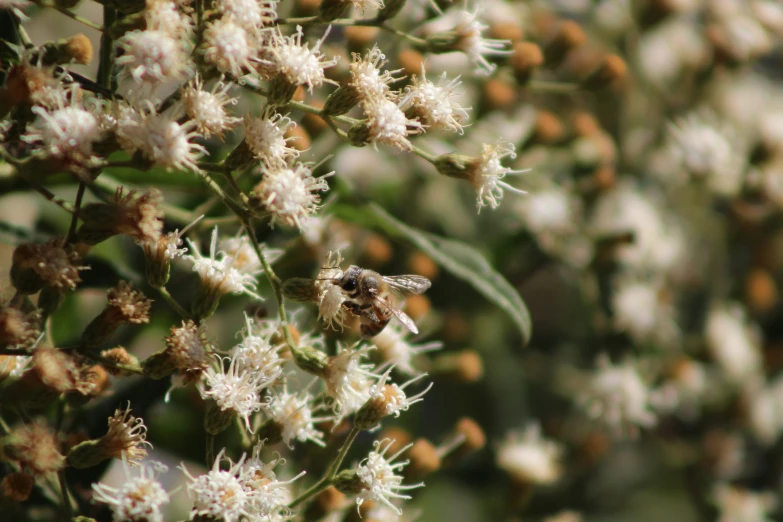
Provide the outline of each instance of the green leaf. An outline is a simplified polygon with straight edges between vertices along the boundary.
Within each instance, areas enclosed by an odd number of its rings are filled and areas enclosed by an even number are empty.
[[[514,287],[498,272],[491,266],[480,252],[465,243],[440,237],[409,226],[399,221],[379,206],[373,203],[362,206],[337,205],[334,209],[337,216],[349,221],[383,230],[387,234],[405,240],[414,245],[429,256],[444,269],[456,277],[468,283],[489,300],[506,312],[512,319],[518,328],[525,344],[530,340],[532,325],[527,307]]]

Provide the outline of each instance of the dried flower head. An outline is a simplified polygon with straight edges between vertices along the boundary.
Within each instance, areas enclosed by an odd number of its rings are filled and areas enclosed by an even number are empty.
[[[156,240],[162,233],[164,212],[159,208],[163,202],[163,197],[160,191],[153,189],[140,194],[133,190],[126,191],[125,187],[119,187],[116,192],[111,203],[91,203],[83,207],[81,211],[82,225],[78,231],[78,239],[94,245],[116,234],[128,235],[138,243]]]
[[[0,443],[0,457],[7,462],[16,462],[24,471],[34,475],[40,475],[61,470],[65,464],[65,459],[59,450],[59,443],[55,435],[49,428],[44,420],[38,419],[28,424],[18,425]]]
[[[34,311],[26,313],[8,304],[4,305],[0,304],[0,347],[13,350],[23,350],[31,348],[40,335],[40,314]]]
[[[100,445],[108,458],[125,458],[130,465],[137,466],[147,454],[146,446],[153,446],[146,441],[147,429],[142,419],[131,415],[130,403],[123,409],[116,409],[113,416],[109,417],[108,422],[109,430],[100,440]]]
[[[166,353],[179,371],[200,373],[208,367],[211,359],[211,346],[207,340],[202,326],[188,320],[180,326],[171,327],[171,335],[165,338],[167,348]]]

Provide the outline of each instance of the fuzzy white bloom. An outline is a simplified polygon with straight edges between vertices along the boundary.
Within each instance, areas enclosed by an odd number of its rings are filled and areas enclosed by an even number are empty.
[[[301,229],[303,220],[318,211],[321,200],[320,192],[325,192],[329,188],[325,178],[334,174],[330,173],[317,178],[313,177],[311,169],[306,164],[298,163],[292,167],[274,168],[264,172],[262,181],[255,187],[253,194],[271,215],[271,224],[283,223],[289,226],[295,226]]]
[[[267,463],[263,462],[259,456],[264,443],[259,443],[254,447],[252,457],[246,460],[243,465],[243,476],[245,485],[251,492],[251,505],[250,509],[255,520],[261,519],[274,521],[287,519],[290,514],[286,505],[291,502],[293,498],[289,486],[292,482],[305,475],[305,470],[295,477],[286,481],[278,480],[274,470],[278,465],[286,462],[279,456]],[[279,519],[275,517],[280,514],[284,515]]]
[[[22,138],[26,142],[40,145],[41,149],[45,154],[79,163],[84,163],[94,159],[92,147],[102,137],[102,131],[99,119],[89,111],[78,107],[73,100],[69,106],[61,106],[54,110],[48,110],[37,105],[31,109],[39,117],[28,126]]]
[[[234,105],[238,102],[236,98],[232,98],[227,94],[231,87],[230,83],[217,82],[210,91],[203,90],[202,77],[198,76],[182,90],[182,100],[186,114],[196,123],[196,129],[204,138],[208,138],[213,134],[222,139],[224,132],[238,123],[241,119],[231,116],[226,110],[225,105]]]
[[[287,80],[290,84],[307,86],[308,91],[312,93],[315,87],[320,87],[325,81],[324,69],[336,65],[338,58],[327,59],[321,55],[320,49],[330,31],[331,25],[326,31],[323,37],[310,48],[307,43],[302,44],[303,31],[300,25],[292,35],[284,36],[278,31],[273,41],[272,47],[269,51],[272,67]]]
[[[713,493],[713,499],[720,513],[717,522],[771,522],[775,520],[772,516],[772,512],[777,505],[776,496],[771,492],[755,492],[721,483],[715,486]]]
[[[280,391],[267,396],[264,408],[270,421],[276,424],[281,433],[282,439],[289,448],[293,447],[293,441],[305,442],[309,440],[320,446],[325,446],[322,433],[314,427],[314,423],[330,419],[330,417],[314,417],[311,405],[312,397],[306,392],[299,394],[288,393],[285,387]]]
[[[471,61],[477,74],[488,75],[494,71],[496,66],[487,60],[486,56],[501,56],[510,54],[510,41],[504,40],[483,38],[481,33],[489,27],[478,20],[479,9],[472,13],[464,10],[457,11],[455,16],[456,24],[452,31],[457,35],[457,42],[453,47],[465,54]]]
[[[648,194],[631,185],[625,184],[606,192],[597,202],[593,211],[592,222],[593,233],[599,237],[620,235],[630,233],[634,236],[631,244],[624,244],[617,247],[617,258],[621,263],[630,268],[641,271],[667,272],[675,268],[681,262],[685,250],[684,239],[680,229],[667,219],[661,208],[655,204]]]
[[[605,354],[598,357],[596,372],[591,376],[586,389],[582,391],[579,400],[589,416],[601,420],[618,433],[627,433],[632,436],[637,434],[639,427],[651,427],[657,423],[657,417],[651,408],[649,387],[644,381],[632,361],[628,360],[619,365],[613,365]]]
[[[541,432],[541,426],[537,422],[530,425],[522,431],[511,432],[507,434],[505,440],[497,447],[496,462],[499,467],[508,473],[517,481],[529,484],[545,485],[551,484],[559,480],[562,474],[561,460],[564,448],[554,441],[544,438]]]
[[[322,376],[326,387],[326,394],[335,400],[335,411],[342,416],[355,412],[370,399],[370,393],[374,380],[379,377],[372,372],[373,364],[362,364],[361,360],[375,346],[365,346],[356,350],[354,346],[347,348],[338,343],[338,350],[336,355],[330,358]]]
[[[408,139],[408,135],[422,133],[425,127],[417,120],[408,118],[401,108],[407,103],[407,98],[398,103],[382,98],[363,102],[362,107],[368,119],[362,130],[366,133],[365,140],[376,148],[378,144],[386,144],[406,152],[412,150],[412,145]]]
[[[437,341],[416,345],[412,344],[406,339],[410,334],[409,330],[397,322],[386,326],[372,341],[375,345],[384,364],[394,366],[398,372],[413,376],[421,373],[413,366],[415,355],[441,349],[444,343]]]
[[[212,399],[222,411],[230,410],[243,419],[248,430],[252,432],[250,421],[250,416],[261,409],[262,405],[260,392],[275,380],[265,379],[263,374],[254,372],[240,361],[240,356],[236,353],[230,358],[217,357],[219,368],[209,367],[203,374],[203,379],[197,386],[203,399]],[[224,360],[230,361],[227,369],[224,366]]]
[[[297,126],[289,117],[267,110],[261,118],[248,115],[243,119],[244,139],[253,155],[260,160],[269,168],[281,168],[285,167],[289,159],[298,156],[299,152],[287,144],[294,138],[286,138],[285,134],[289,128]]]
[[[412,85],[408,86],[405,91],[409,106],[406,112],[409,116],[414,117],[430,130],[447,130],[463,134],[463,127],[468,118],[467,108],[463,108],[459,103],[451,99],[456,93],[461,84],[459,77],[449,80],[445,71],[439,78],[437,83],[427,80],[423,63],[420,77],[414,76],[412,80]]]
[[[191,514],[191,520],[201,517],[228,522],[236,522],[251,517],[251,501],[252,493],[245,483],[248,474],[243,469],[243,464],[246,456],[244,454],[236,464],[225,456],[225,447],[216,457],[213,468],[207,473],[194,478],[182,463],[179,467],[188,479],[187,490],[189,497],[195,501]],[[220,470],[221,462],[225,459],[230,465],[229,470]]]
[[[198,273],[204,285],[215,290],[220,295],[229,293],[236,294],[246,294],[262,300],[259,295],[255,293],[256,281],[252,274],[242,272],[234,267],[234,259],[223,252],[217,252],[217,246],[218,230],[216,226],[212,233],[210,245],[209,257],[204,257],[190,240],[187,240],[189,246],[194,255],[187,255],[183,257],[193,263],[193,270]]]
[[[501,162],[507,157],[516,158],[515,148],[512,143],[499,140],[495,145],[484,144],[482,153],[473,164],[469,174],[471,182],[477,194],[477,207],[479,211],[487,205],[494,209],[499,206],[505,190],[514,193],[524,195],[528,192],[515,188],[502,180],[507,175],[524,173],[530,169],[516,170],[503,166]]]
[[[676,120],[668,128],[670,149],[676,161],[684,171],[695,179],[703,179],[708,187],[717,195],[729,197],[737,195],[742,188],[746,163],[745,154],[737,145],[740,140],[727,125],[720,122],[713,116],[705,114],[692,114]]]
[[[778,377],[774,382],[761,384],[757,381],[750,381],[742,392],[746,401],[749,405],[748,422],[753,433],[759,441],[766,445],[770,446],[776,442],[783,431],[783,378]]]
[[[218,243],[218,249],[234,260],[233,267],[243,273],[258,275],[263,271],[261,261],[251,243],[246,236],[229,237],[221,238]],[[269,263],[273,263],[283,254],[283,250],[268,248],[262,242],[261,246],[264,250],[265,257]]]
[[[569,191],[561,187],[553,187],[540,190],[533,190],[528,197],[520,199],[516,207],[527,228],[536,236],[561,235],[574,231],[576,227],[577,211],[577,205]]]
[[[116,62],[123,70],[125,74],[129,76],[137,83],[157,84],[179,78],[189,68],[189,58],[180,40],[163,31],[157,30],[136,30],[127,33],[118,41],[118,45],[123,49],[123,54],[117,58]]]
[[[204,34],[203,52],[205,61],[214,65],[221,73],[228,73],[238,78],[244,76],[247,70],[252,70],[253,66],[252,60],[256,57],[257,52],[256,43],[256,38],[250,34],[243,26],[239,24],[231,17],[224,17],[207,24]]]
[[[389,85],[403,78],[393,76],[402,70],[388,71],[381,71],[382,67],[389,62],[376,44],[364,57],[356,52],[352,56],[352,62],[349,67],[351,78],[349,85],[358,95],[360,101],[371,101],[388,98],[391,92]]]
[[[759,332],[748,320],[743,307],[738,303],[728,303],[723,305],[713,307],[710,311],[706,321],[705,330],[706,341],[711,354],[729,381],[735,384],[743,384],[748,380],[761,375],[763,365]]]
[[[387,458],[386,454],[394,441],[389,439],[381,441],[374,441],[374,449],[365,460],[360,463],[356,470],[356,476],[361,481],[363,490],[358,494],[356,501],[358,509],[365,501],[373,501],[381,503],[393,510],[397,515],[401,515],[402,511],[392,503],[392,499],[410,499],[411,496],[400,492],[421,487],[423,483],[408,485],[402,485],[403,476],[395,474],[409,463],[408,461],[394,462],[399,456],[410,448],[412,444],[405,446],[392,456]]]
[[[139,475],[134,477],[123,453],[123,464],[126,480],[119,488],[102,483],[97,483],[92,485],[94,493],[93,500],[108,504],[112,510],[114,522],[163,522],[162,506],[169,503],[169,495],[157,479],[158,475],[169,470],[166,466],[158,462],[147,462],[138,467]]]
[[[246,328],[242,332],[242,340],[233,350],[233,356],[238,359],[245,371],[253,372],[263,381],[272,383],[282,377],[285,360],[281,358],[279,352],[282,345],[272,346],[268,339],[272,333],[258,328],[257,324],[245,313]]]
[[[252,34],[255,31],[265,25],[271,24],[277,17],[276,7],[278,1],[262,0],[221,0],[215,3],[219,12],[225,17],[232,17],[234,21]]]
[[[150,102],[140,103],[138,108],[125,101],[115,101],[111,107],[111,111],[104,119],[104,127],[114,132],[118,143],[128,154],[132,154],[143,147],[147,143],[146,134],[144,130],[144,120],[148,115],[156,113],[154,105]]]
[[[147,0],[144,15],[146,23],[146,29],[151,30],[165,32],[174,39],[189,38],[193,29],[193,24],[192,19],[181,12],[176,2],[171,0]]]
[[[661,285],[650,281],[644,281],[625,278],[618,281],[612,294],[613,321],[616,329],[627,332],[635,342],[640,343],[652,341],[663,345],[674,340],[677,334],[677,326],[674,320],[674,309],[666,297],[661,295],[662,291]]]
[[[201,136],[195,129],[197,124],[191,120],[181,124],[177,121],[178,117],[178,111],[164,114],[142,114],[140,129],[143,140],[140,149],[147,159],[169,170],[186,170],[199,171],[196,161],[207,152],[202,145],[191,142],[192,139]]]
[[[370,389],[370,398],[368,402],[372,401],[378,404],[382,404],[385,409],[385,415],[399,417],[401,411],[407,411],[411,405],[423,401],[423,397],[432,387],[434,383],[431,382],[423,391],[411,396],[407,396],[404,390],[411,384],[427,376],[427,373],[423,373],[412,378],[401,385],[395,383],[387,384],[390,374],[396,368],[390,367]]]

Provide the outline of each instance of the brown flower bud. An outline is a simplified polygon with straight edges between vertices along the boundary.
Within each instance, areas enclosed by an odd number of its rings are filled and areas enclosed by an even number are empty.
[[[85,365],[80,370],[79,375],[76,380],[74,390],[68,393],[69,404],[79,407],[91,399],[100,395],[108,389],[110,384],[107,371],[102,366],[98,365],[89,366]]]
[[[130,366],[139,367],[138,359],[127,351],[124,347],[118,345],[118,347],[102,351],[101,356],[108,361],[119,366]],[[128,372],[111,366],[107,366],[106,371],[115,376],[124,375]]]
[[[422,66],[425,61],[425,57],[417,51],[412,49],[406,49],[399,52],[397,60],[405,75],[410,77],[411,76],[421,74]]]
[[[391,245],[388,240],[378,234],[369,234],[364,240],[362,246],[362,253],[368,267],[379,267],[387,262],[391,259],[393,254]]]
[[[417,481],[426,476],[439,470],[441,466],[441,460],[438,451],[432,443],[426,439],[420,438],[411,446],[406,455],[409,460],[409,464],[405,469],[405,477],[407,481]]]
[[[92,62],[93,56],[93,47],[91,42],[86,35],[80,33],[69,38],[44,44],[41,49],[40,57],[44,66],[63,65],[73,63],[86,65]]]
[[[165,338],[167,346],[167,353],[174,363],[176,368],[181,371],[200,372],[206,369],[211,360],[212,349],[202,326],[197,325],[192,321],[188,320],[178,327],[171,327],[171,335]]]
[[[585,89],[590,90],[600,90],[617,84],[622,81],[626,74],[627,70],[627,66],[624,60],[617,55],[611,54],[605,57],[597,68],[591,73],[581,82],[581,86]]]
[[[59,451],[59,444],[54,434],[43,419],[39,419],[29,424],[25,424],[15,427],[0,443],[0,456],[2,460],[16,462],[25,471],[33,475],[39,475],[49,472],[56,472],[64,467],[65,460]]]
[[[779,299],[779,295],[776,282],[770,273],[763,269],[757,268],[752,270],[747,274],[745,284],[745,293],[747,303],[754,312],[761,313],[767,312],[773,308]]]
[[[71,448],[67,456],[68,464],[79,469],[92,467],[109,458],[122,458],[124,453],[126,460],[133,465],[137,464],[148,454],[145,445],[152,446],[146,440],[146,427],[141,419],[130,415],[130,405],[125,410],[117,409],[112,417],[108,419],[109,430],[101,439],[85,441]]]
[[[532,139],[533,143],[548,145],[554,144],[562,141],[565,137],[565,127],[556,115],[547,111],[539,111],[536,116],[536,120]]]
[[[488,31],[488,35],[490,38],[502,40],[507,40],[514,42],[520,41],[524,36],[523,30],[520,24],[515,21],[504,21],[500,22],[495,22],[491,24]]]
[[[7,305],[0,305],[0,347],[16,350],[24,350],[30,348],[38,338],[41,333],[39,328],[40,314],[36,312],[24,312],[18,308]]]
[[[93,245],[97,244],[115,235],[126,235],[134,239],[137,243],[156,242],[162,233],[164,212],[159,208],[163,201],[163,197],[160,191],[153,189],[138,195],[134,189],[124,193],[125,187],[119,187],[114,196],[111,203],[92,203],[84,206],[80,214],[83,220],[83,225],[78,229],[77,236],[78,240]]]
[[[56,288],[67,289],[74,289],[80,280],[78,272],[86,267],[74,265],[78,258],[77,254],[71,250],[67,250],[61,246],[58,238],[42,244],[21,244],[14,250],[11,271],[11,282],[20,293],[33,294],[39,291],[47,284]]]
[[[149,311],[153,301],[146,298],[142,292],[133,289],[131,283],[124,281],[120,281],[117,286],[107,292],[107,306],[85,329],[82,340],[85,346],[94,347],[104,343],[120,325],[128,323],[141,324],[149,322]]]
[[[30,475],[23,472],[12,472],[4,477],[0,483],[0,499],[16,502],[22,502],[28,499],[32,491],[34,484],[34,478]]]
[[[304,519],[308,521],[320,520],[329,514],[341,509],[345,503],[346,498],[345,494],[337,490],[334,486],[330,486],[317,495],[312,503],[311,502],[304,514]]]
[[[330,94],[325,103],[323,109],[324,116],[337,116],[345,114],[358,105],[361,100],[359,92],[353,87],[349,85],[343,85]]]
[[[582,46],[588,40],[583,30],[576,22],[568,20],[560,24],[554,37],[549,40],[544,47],[544,55],[547,65],[554,68],[560,65],[568,54],[575,49]]]
[[[459,352],[442,354],[436,357],[432,362],[431,370],[433,374],[448,377],[459,382],[470,383],[476,382],[483,377],[483,363],[479,354],[474,350],[464,350]]]
[[[268,90],[267,102],[272,106],[283,106],[289,103],[293,98],[297,90],[297,85],[291,83],[284,75],[281,74],[274,77],[271,81]]]
[[[499,78],[491,78],[482,85],[482,109],[485,111],[490,111],[508,108],[514,104],[517,99],[517,91],[515,86]]]
[[[540,47],[535,43],[522,41],[514,44],[512,48],[512,53],[509,61],[514,73],[514,75],[519,85],[526,85],[530,80],[535,72],[544,62],[543,54]]]
[[[458,447],[458,452],[463,454],[477,451],[483,448],[486,444],[486,437],[482,428],[472,418],[464,417],[457,422],[454,429],[454,433],[460,437],[462,441]]]
[[[380,28],[367,26],[348,26],[344,28],[344,33],[349,52],[354,53],[360,53],[368,49],[372,48],[373,44],[378,40],[378,36],[380,32]]]
[[[328,125],[322,117],[318,115],[310,113],[306,113],[302,119],[302,125],[308,132],[311,136],[315,137],[328,128]],[[312,106],[318,109],[324,109],[324,102],[315,100],[317,101],[310,102]]]
[[[308,150],[311,145],[310,137],[306,130],[301,126],[296,125],[288,127],[285,132],[284,135],[286,139],[290,139],[291,146],[298,151],[303,152]]]

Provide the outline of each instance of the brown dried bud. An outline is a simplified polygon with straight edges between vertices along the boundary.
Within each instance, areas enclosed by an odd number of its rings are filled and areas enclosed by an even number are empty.
[[[102,351],[101,356],[108,361],[117,365],[126,366],[132,366],[139,367],[138,359],[133,355],[127,352],[125,348],[119,345],[118,347]],[[126,374],[127,372],[107,365],[106,371],[113,375],[117,376]]]
[[[7,349],[18,350],[24,350],[30,348],[35,342],[41,333],[39,328],[40,314],[36,312],[24,312],[15,307],[4,305],[0,305],[0,347]]]
[[[73,63],[87,65],[93,60],[93,47],[91,42],[86,35],[79,33],[69,38],[44,44],[39,55],[44,66],[63,65]]]
[[[581,82],[581,86],[585,89],[590,90],[598,90],[609,87],[618,83],[625,77],[627,70],[627,66],[624,60],[618,55],[610,54],[603,59],[600,65]]]
[[[165,338],[167,346],[166,352],[178,370],[199,373],[206,369],[211,361],[212,349],[202,326],[196,324],[190,320],[186,320],[180,327],[171,327],[171,335]]]
[[[415,481],[439,470],[441,466],[441,460],[438,451],[432,443],[424,438],[419,438],[411,447],[407,452],[407,456],[409,463],[405,470],[405,478],[409,481]]]
[[[367,266],[372,267],[379,267],[387,262],[391,259],[393,254],[392,247],[388,240],[381,235],[372,233],[368,235],[365,239],[362,245],[362,254]]]
[[[390,442],[388,453],[392,455],[396,454],[411,443],[412,437],[408,431],[398,426],[389,426],[382,430],[377,440],[384,440],[388,439]]]
[[[775,280],[769,272],[764,269],[757,268],[752,270],[747,274],[745,284],[745,290],[746,300],[751,309],[758,313],[763,313],[771,310],[779,300],[779,294]]]
[[[470,418],[464,417],[458,421],[455,426],[453,436],[460,441],[452,450],[457,456],[464,456],[484,448],[486,444],[486,436],[483,430],[477,422]]]
[[[517,91],[515,87],[509,83],[499,78],[491,78],[482,85],[482,108],[486,111],[490,111],[508,108],[516,102],[517,98]]]
[[[230,427],[236,417],[236,411],[230,408],[223,409],[213,400],[207,400],[203,425],[206,432],[211,435],[218,435]]]
[[[120,325],[128,323],[141,324],[149,322],[149,311],[153,301],[146,298],[142,292],[133,289],[131,283],[124,281],[120,281],[117,286],[107,292],[108,305],[85,329],[82,340],[85,346],[94,347],[104,343]]]
[[[122,458],[124,454],[128,462],[132,465],[136,465],[148,454],[145,445],[152,446],[146,440],[146,428],[142,419],[130,415],[130,405],[125,410],[117,409],[112,417],[108,419],[109,430],[104,436],[96,440],[89,440],[76,445],[69,452],[67,458],[68,464],[79,469],[92,467],[109,458]]]
[[[536,69],[544,63],[543,51],[536,43],[522,41],[514,44],[512,48],[512,53],[509,61],[514,73],[514,75],[520,85],[525,85],[528,83]]]
[[[533,142],[546,145],[555,144],[563,140],[566,134],[564,126],[558,117],[553,113],[546,111],[539,111],[536,116],[533,138]]]
[[[164,214],[160,208],[164,198],[159,190],[153,189],[138,195],[134,189],[124,193],[125,187],[119,187],[116,192],[111,203],[92,203],[84,206],[80,214],[84,222],[77,232],[77,240],[93,245],[97,244],[115,235],[126,235],[138,243],[155,242],[160,238],[162,231]]]
[[[544,47],[544,52],[545,62],[551,67],[556,67],[560,65],[568,54],[575,49],[582,46],[587,40],[584,30],[575,22],[569,20],[561,23],[555,35]]]
[[[301,126],[297,125],[295,126],[291,126],[287,128],[284,134],[285,139],[290,140],[291,147],[298,151],[303,152],[307,151],[311,145],[310,137],[306,130]]]
[[[347,45],[348,51],[352,53],[360,53],[368,49],[372,48],[373,44],[378,41],[378,36],[380,32],[380,28],[367,26],[348,26],[344,28],[344,33]]]
[[[2,390],[2,398],[10,403],[16,402],[28,408],[33,409],[44,407],[56,399],[60,394],[71,390],[75,387],[79,374],[79,367],[74,359],[64,352],[48,347],[40,347],[34,352],[31,368],[23,373],[20,378],[14,381]]]
[[[391,385],[385,384],[379,393],[375,393],[356,413],[354,419],[356,427],[361,430],[369,430],[378,426],[383,419],[390,415],[393,408],[399,404],[401,399],[401,393],[400,388],[395,385]],[[406,400],[403,394],[402,400]]]
[[[60,239],[54,239],[41,245],[29,243],[20,245],[14,250],[11,271],[11,280],[13,285],[20,293],[33,294],[39,291],[47,284],[56,288],[69,289],[74,289],[80,280],[78,271],[87,267],[73,265],[78,259],[78,255],[73,251],[64,249],[60,244]]]
[[[425,62],[425,57],[418,51],[411,49],[406,49],[399,52],[397,60],[405,75],[410,77],[411,76],[421,74],[422,66]]]
[[[34,477],[23,472],[12,472],[4,477],[0,483],[0,499],[15,502],[22,502],[28,499],[32,491],[34,484]]]
[[[442,354],[435,358],[432,362],[431,370],[433,374],[448,377],[464,383],[471,383],[476,382],[483,377],[483,363],[479,354],[474,350],[464,350],[459,352]]]
[[[329,514],[337,511],[343,507],[346,499],[346,495],[335,488],[331,486],[318,494],[315,498],[313,502],[309,505],[304,514],[304,520],[311,521],[320,520]]]
[[[86,365],[81,368],[76,381],[74,390],[68,393],[69,404],[73,406],[80,406],[91,399],[100,395],[108,389],[110,384],[107,371],[100,365],[86,366]]]
[[[413,295],[406,298],[405,303],[405,310],[408,315],[416,321],[422,319],[428,315],[432,308],[431,302],[427,296],[419,294],[420,295]]]
[[[319,115],[309,113],[305,113],[302,119],[302,125],[308,132],[311,136],[315,137],[328,128],[328,125],[324,119]],[[312,106],[318,109],[323,109],[324,103],[318,100],[311,101]]]
[[[0,457],[6,462],[10,461],[15,462],[25,471],[33,475],[40,475],[45,473],[58,471],[64,467],[65,460],[59,451],[59,444],[54,433],[48,427],[44,420],[39,419],[33,422],[16,427],[0,443]]]

